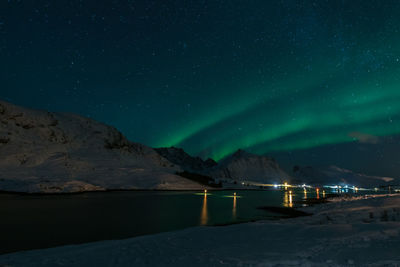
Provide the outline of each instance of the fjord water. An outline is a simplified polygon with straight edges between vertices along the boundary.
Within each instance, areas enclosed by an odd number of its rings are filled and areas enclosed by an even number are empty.
[[[23,250],[43,248],[112,239],[120,239],[202,225],[220,225],[264,219],[268,219],[279,216],[256,208],[262,206],[292,206],[295,200],[302,200],[305,196],[303,190],[294,191],[290,196],[287,190],[267,190],[261,191],[250,190],[246,191],[236,191],[236,197],[233,191],[213,191],[206,194],[202,192],[134,191],[110,192],[99,192],[64,195],[34,195],[0,194],[0,212],[1,216],[0,225],[0,254]],[[308,197],[315,197],[315,192],[309,191]]]

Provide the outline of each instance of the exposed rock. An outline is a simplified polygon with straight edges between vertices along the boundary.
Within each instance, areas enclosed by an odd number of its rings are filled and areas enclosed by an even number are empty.
[[[140,144],[131,142],[116,129],[93,120],[72,114],[54,113],[24,108],[0,101],[0,163],[0,190],[28,192],[72,192],[89,190],[122,189],[200,189],[205,187],[175,174],[181,170],[151,148]]]
[[[210,176],[217,180],[220,179],[231,179],[237,181],[241,181],[263,183],[279,183],[286,181],[290,178],[279,166],[275,160],[271,158],[248,153],[243,150],[238,150],[238,151],[217,163],[211,159],[203,160],[198,157],[193,157],[186,153],[183,149],[172,147],[168,148],[161,148],[155,149],[158,153],[188,172],[193,172],[207,176]]]
[[[205,172],[211,168],[218,166],[216,162],[210,158],[205,161],[198,157],[193,157],[186,153],[183,149],[174,147],[167,148],[157,148],[155,149],[159,154],[167,159],[171,162],[179,166],[186,171],[202,173]]]
[[[219,162],[217,167],[210,171],[210,175],[215,178],[227,178],[239,181],[249,181],[268,184],[273,183],[281,183],[290,179],[290,176],[281,169],[276,161],[272,158],[249,153],[240,149],[234,153]]]

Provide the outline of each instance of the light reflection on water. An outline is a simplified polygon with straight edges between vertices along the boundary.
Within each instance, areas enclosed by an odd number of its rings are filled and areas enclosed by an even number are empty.
[[[208,192],[182,191],[132,191],[87,193],[68,195],[52,195],[44,196],[30,195],[0,194],[0,234],[1,240],[0,253],[7,253],[25,249],[33,249],[91,242],[109,239],[123,239],[143,235],[176,230],[202,225],[218,225],[274,218],[279,215],[268,212],[258,207],[270,206],[281,207],[294,207],[304,205],[301,201],[304,196],[307,200],[316,198],[316,188],[308,188],[306,193],[303,188],[294,188],[288,186],[287,190],[240,190],[235,198],[234,191],[226,190]],[[332,192],[326,189],[326,197]],[[388,192],[380,190],[381,194]]]
[[[292,209],[293,205],[293,196],[292,191],[285,191],[284,193],[283,206],[286,207],[291,207]]]
[[[236,196],[236,192],[233,198],[233,205],[232,214],[233,218],[237,219],[236,218],[236,207],[237,203]]]
[[[283,199],[282,206],[286,207],[291,208],[295,207],[295,198],[297,194],[298,200],[308,200],[311,196],[311,200],[313,198],[319,199],[322,198],[326,198],[326,191],[323,189],[320,195],[320,189],[316,187],[315,191],[313,190],[308,191],[305,187],[304,189],[294,190],[283,190],[281,191]],[[203,198],[200,216],[200,225],[208,225],[215,219],[211,218],[210,220],[210,213],[213,218],[213,208],[211,205],[211,211],[208,210],[207,200],[212,194],[208,193],[195,193],[195,195],[199,195],[203,196]],[[235,193],[227,195],[221,195],[213,193],[214,197],[210,201],[211,204],[218,202],[217,197],[229,198],[233,198],[232,206],[231,211],[232,219],[234,220],[238,218],[238,199],[243,196],[239,196]],[[303,203],[302,205],[308,205]]]
[[[207,203],[207,196],[212,194],[206,193],[200,193],[202,194],[196,193],[196,195],[201,195],[205,196],[203,198],[201,211],[200,218],[200,225],[208,225],[210,220],[209,217]],[[237,218],[237,199],[240,198],[241,198],[241,196],[237,196],[235,191],[235,193],[232,195],[227,195],[223,197],[231,198],[233,199],[232,212],[232,218],[235,219]]]
[[[207,193],[204,194],[202,209],[201,212],[200,224],[203,225],[207,225],[208,219],[207,202]]]

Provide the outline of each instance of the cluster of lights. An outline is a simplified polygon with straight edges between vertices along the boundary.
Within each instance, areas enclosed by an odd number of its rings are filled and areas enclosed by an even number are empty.
[[[308,187],[310,189],[315,188],[318,192],[319,190],[317,187],[309,185],[304,184],[298,185],[292,185],[286,182],[280,184],[277,183],[273,184],[250,183],[250,186],[251,185],[263,187],[272,187],[276,189],[281,188],[285,188],[283,189],[287,190],[291,188],[303,188],[306,195]],[[333,190],[341,193],[344,192],[348,192],[348,190],[352,190],[353,192],[357,193],[360,191],[365,191],[374,190],[375,192],[379,191],[379,189],[375,187],[376,188],[362,188],[352,185],[348,185],[344,184],[346,185],[324,185],[323,188],[329,188]],[[394,189],[393,191],[399,194],[400,190],[400,189]],[[325,191],[322,191],[322,194],[325,195]],[[242,186],[246,183],[242,182]]]
[[[303,188],[306,194],[306,189],[318,189],[316,188],[318,187],[305,184],[296,184],[294,185],[287,182],[280,184],[277,183],[271,184],[256,183],[250,182],[245,183],[245,182],[240,183],[243,185],[249,185],[263,187],[272,187],[276,189],[279,189],[283,188],[287,190],[291,188]],[[376,188],[363,188],[352,185],[344,184],[345,185],[341,185],[335,184],[337,185],[325,185],[321,186],[324,188],[328,188],[332,190],[336,191],[339,193],[347,192],[351,189],[354,193],[358,193],[360,191],[373,191],[377,192],[381,189],[374,187]],[[400,189],[396,188],[398,189],[392,189],[393,192],[399,193]],[[389,186],[389,192],[391,189]]]
[[[282,184],[275,184],[271,185],[267,184],[263,186],[273,186],[275,188],[283,188],[281,187],[288,188],[292,187],[303,188],[311,188],[313,187],[305,184],[299,185],[291,185],[286,182]]]
[[[328,188],[335,189],[339,191],[344,190],[354,190],[356,192],[361,189],[355,186],[349,185],[339,186],[341,185],[326,185],[323,187]],[[365,190],[367,189],[363,189],[361,190]],[[375,189],[377,189],[376,187]]]
[[[275,188],[285,188],[284,205],[287,207],[293,207],[293,190],[286,190],[291,187],[296,188],[303,188],[304,194],[304,199],[307,199],[307,188],[315,188],[316,194],[316,198],[319,199],[320,197],[320,191],[322,191],[322,197],[325,198],[326,194],[325,190],[320,190],[320,188],[311,186],[305,184],[299,185],[291,185],[286,182],[282,184],[263,185],[266,186],[272,186]],[[358,190],[367,190],[369,189],[359,188],[355,186],[343,185],[345,186],[335,185],[327,185],[323,188],[330,188],[342,192],[349,189],[355,191],[353,192],[358,192]],[[204,190],[204,196],[202,214],[201,218],[202,218],[201,224],[206,225],[208,220],[207,211],[207,190]],[[235,217],[236,215],[236,199],[241,197],[237,195],[235,191],[233,194],[233,209],[232,211]],[[394,189],[395,193],[400,193],[400,189]],[[378,191],[379,189],[375,187],[373,190]],[[389,189],[390,191],[390,186]]]

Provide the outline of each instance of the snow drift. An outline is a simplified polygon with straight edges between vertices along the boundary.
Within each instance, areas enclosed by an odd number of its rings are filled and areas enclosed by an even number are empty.
[[[24,108],[0,101],[0,190],[24,192],[72,192],[114,189],[200,189],[205,187],[175,174],[180,168],[161,156],[151,148],[138,143],[129,142],[117,129],[87,118],[72,114],[46,112]]]

